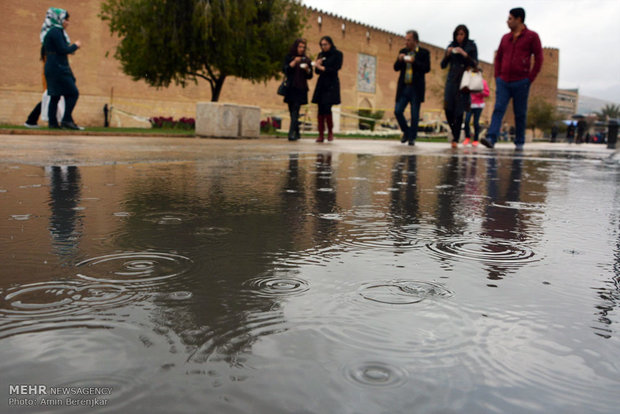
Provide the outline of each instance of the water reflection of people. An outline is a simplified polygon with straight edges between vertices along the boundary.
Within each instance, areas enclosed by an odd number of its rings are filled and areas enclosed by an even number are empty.
[[[456,216],[456,212],[458,205],[456,202],[457,188],[461,183],[459,179],[459,157],[451,157],[446,169],[443,172],[443,176],[441,179],[441,184],[437,198],[437,219],[438,221],[437,226],[448,232],[455,232],[459,230],[457,225]]]
[[[50,179],[50,202],[49,202],[51,213],[49,227],[52,239],[52,245],[56,254],[64,259],[70,259],[76,256],[78,242],[81,232],[78,228],[80,223],[80,216],[77,210],[80,201],[81,179],[77,166],[52,166],[47,169]]]
[[[299,159],[299,154],[295,153],[290,153],[289,159],[288,173],[284,184],[283,197],[284,205],[282,206],[283,214],[286,220],[286,224],[290,233],[294,235],[300,234],[304,224],[306,204],[303,178],[300,174]]]
[[[418,222],[419,208],[419,199],[417,191],[417,155],[403,156],[397,160],[393,169],[392,180],[392,187],[398,191],[391,191],[390,210],[391,215],[397,227]],[[403,180],[403,174],[406,174],[406,180]]]
[[[336,193],[332,180],[332,154],[329,152],[317,154],[316,163],[316,192],[314,209],[318,220],[316,230],[318,243],[323,243],[332,239],[336,229],[336,221],[328,215],[337,213]]]
[[[506,244],[511,245],[520,240],[520,236],[523,232],[523,221],[520,215],[520,210],[511,206],[505,206],[506,202],[520,202],[520,188],[522,172],[522,158],[513,159],[507,188],[504,195],[500,194],[500,182],[496,157],[492,157],[487,160],[487,175],[489,204],[487,205],[486,212],[482,225],[482,235],[492,241],[484,247],[485,251],[492,252],[505,253]],[[488,264],[488,280],[502,280],[509,268],[499,264]],[[493,243],[495,241],[507,243],[501,245]]]
[[[464,167],[465,175],[465,190],[464,188],[465,199],[463,205],[463,209],[466,215],[470,215],[475,211],[478,202],[476,201],[477,197],[481,192],[477,175],[477,169],[480,158],[476,157],[468,157],[464,159],[465,163]]]
[[[620,308],[620,233],[618,239],[615,245],[613,268],[613,275],[610,280],[605,281],[606,286],[596,289],[597,293],[601,300],[601,304],[595,305],[598,325],[593,327],[595,334],[607,339],[611,338],[614,331],[611,327],[612,323],[611,315]],[[616,219],[616,223],[620,220]]]
[[[145,192],[145,185],[134,184],[135,197],[129,203],[136,213],[126,223],[134,222],[131,231],[131,244],[122,247],[148,245],[152,251],[175,251],[188,256],[193,262],[190,270],[181,277],[162,281],[157,287],[159,292],[151,318],[156,333],[165,337],[172,342],[180,340],[182,347],[171,345],[170,352],[183,354],[188,366],[203,364],[216,360],[228,362],[232,366],[242,366],[244,354],[251,353],[253,345],[263,337],[286,330],[286,320],[280,308],[283,301],[305,285],[305,281],[298,277],[298,261],[310,236],[304,231],[308,218],[305,170],[298,154],[290,153],[284,164],[288,169],[278,182],[279,198],[267,191],[261,191],[254,201],[249,201],[247,180],[250,175],[232,174],[226,168],[214,169],[210,177],[213,184],[206,188],[178,185],[186,180],[186,175],[177,171],[164,184],[159,180],[149,181],[154,185]],[[139,217],[146,210],[153,209],[154,200],[160,201],[155,208],[169,212],[172,205],[179,213],[191,212],[197,215],[187,226],[179,225],[167,226],[166,238],[143,229],[163,227]],[[171,293],[180,290],[191,292],[191,298],[179,301],[171,298]],[[264,190],[272,187],[258,179],[252,189]],[[210,235],[211,226],[227,231]],[[196,233],[197,224],[203,230]]]
[[[417,186],[417,155],[403,156],[397,159],[393,169],[392,180],[391,186],[393,189],[390,194],[390,214],[393,222],[395,243],[395,247],[400,247],[410,244],[413,238],[410,233],[408,238],[403,234],[403,227],[412,224],[419,223],[419,198]],[[418,231],[414,229],[407,229],[406,232]],[[402,177],[406,174],[406,178]]]

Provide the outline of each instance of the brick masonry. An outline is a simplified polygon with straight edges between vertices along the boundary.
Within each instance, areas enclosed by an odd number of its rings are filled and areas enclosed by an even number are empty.
[[[145,119],[152,116],[195,117],[196,102],[210,100],[210,88],[204,80],[186,87],[152,88],[142,81],[135,81],[121,72],[120,65],[113,57],[116,39],[110,35],[107,24],[98,17],[101,2],[96,0],[37,1],[33,0],[4,0],[5,24],[0,26],[0,36],[5,40],[0,45],[3,63],[0,67],[0,123],[21,124],[42,94],[39,32],[47,7],[63,7],[71,12],[71,25],[68,30],[72,40],[81,40],[84,46],[70,58],[81,96],[73,116],[79,124],[90,126],[103,125],[103,104],[111,104],[116,108],[111,121],[111,126],[149,126]],[[308,41],[310,55],[317,56],[320,36],[330,35],[336,45],[344,54],[344,63],[340,75],[342,91],[342,112],[351,112],[360,106],[387,111],[385,118],[392,118],[397,76],[392,67],[397,53],[404,43],[404,35],[386,31],[313,9],[307,9],[308,25],[304,34]],[[228,78],[225,83],[219,102],[260,105],[263,115],[287,115],[286,106],[275,92],[279,83],[278,79],[256,84],[236,78]],[[439,69],[444,48],[424,43],[424,34],[420,33],[422,45],[431,51],[431,72],[427,76],[427,96],[422,108],[422,116],[427,120],[443,118],[442,101],[446,70]],[[545,48],[545,60],[541,73],[532,88],[531,96],[541,96],[551,104],[556,101],[559,66],[559,49]],[[357,67],[358,53],[376,56],[377,62],[375,94],[360,92],[357,88]],[[483,122],[490,120],[494,99],[493,66],[488,62],[480,62],[492,91],[482,116]],[[446,28],[446,44],[450,39],[453,28]],[[512,124],[512,116],[510,108],[505,121]],[[345,128],[354,126],[355,121],[347,121]],[[317,77],[311,81],[311,94]],[[316,109],[311,105],[307,109],[312,113]],[[322,19],[322,25],[317,24],[319,15]]]

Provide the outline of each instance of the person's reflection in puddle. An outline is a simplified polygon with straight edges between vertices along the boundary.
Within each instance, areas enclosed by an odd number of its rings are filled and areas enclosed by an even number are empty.
[[[608,280],[604,280],[605,286],[601,287],[595,289],[602,302],[595,306],[597,320],[596,318],[597,325],[593,326],[594,333],[599,336],[608,339],[612,338],[614,331],[611,326],[613,318],[612,319],[613,312],[620,308],[620,231],[618,231],[618,239],[615,244],[613,267],[613,276]],[[617,227],[620,221],[620,217],[616,217],[610,225]],[[615,188],[620,189],[620,185]]]
[[[289,153],[289,162],[286,180],[283,185],[282,198],[283,203],[282,208],[282,212],[285,218],[289,230],[293,235],[292,239],[296,241],[296,237],[301,236],[302,231],[306,220],[306,212],[305,175],[300,174],[299,158],[299,154],[295,153]]]
[[[410,225],[419,223],[419,198],[417,184],[417,155],[403,155],[397,159],[392,170],[392,176],[390,196],[390,216],[392,219],[392,235],[394,238],[394,247],[400,248],[411,245],[411,240],[415,239],[413,231],[417,233],[417,227],[406,228]],[[401,253],[402,249],[398,249],[395,253]]]
[[[459,157],[452,157],[443,170],[441,183],[438,187],[437,202],[437,227],[440,238],[446,234],[457,234],[462,232],[464,225],[457,219],[461,211],[457,211],[459,203],[456,202],[462,193],[461,182],[461,177],[462,172],[459,168]]]
[[[487,194],[489,198],[482,224],[482,235],[484,239],[496,241],[500,243],[487,243],[483,246],[484,252],[488,253],[491,258],[494,253],[508,255],[507,249],[513,246],[517,249],[516,243],[522,240],[524,233],[524,224],[518,208],[509,204],[520,201],[521,194],[522,158],[513,158],[505,192],[502,196],[500,188],[501,182],[497,157],[492,157],[487,160]],[[488,280],[503,280],[510,267],[499,263],[491,263],[487,264]],[[510,260],[507,256],[506,261]]]
[[[62,264],[67,264],[76,258],[78,250],[79,239],[81,235],[81,214],[79,214],[79,207],[81,187],[81,179],[79,169],[75,166],[52,166],[45,169],[50,178],[50,198],[49,203],[51,212],[49,229],[51,236],[54,253],[60,257]]]
[[[419,198],[417,192],[417,155],[410,155],[408,156],[401,156],[396,162],[393,168],[391,187],[396,190],[391,191],[390,212],[397,226],[407,225],[418,222],[419,206]]]
[[[338,209],[336,198],[336,190],[333,184],[332,177],[332,155],[330,151],[323,153],[318,153],[316,159],[316,173],[314,214],[317,219],[315,231],[315,241],[318,246],[323,245],[329,245],[334,238],[337,231]]]

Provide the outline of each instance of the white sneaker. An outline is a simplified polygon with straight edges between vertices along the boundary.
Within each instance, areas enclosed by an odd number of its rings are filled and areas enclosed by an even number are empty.
[[[26,122],[23,125],[27,128],[34,129],[39,128],[39,125],[35,124],[30,124]]]

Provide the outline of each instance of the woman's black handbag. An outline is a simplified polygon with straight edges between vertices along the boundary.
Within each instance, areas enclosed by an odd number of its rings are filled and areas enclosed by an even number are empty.
[[[287,78],[285,77],[280,85],[277,90],[277,94],[281,96],[286,96],[288,88],[287,82]]]

